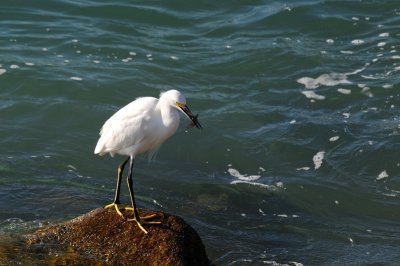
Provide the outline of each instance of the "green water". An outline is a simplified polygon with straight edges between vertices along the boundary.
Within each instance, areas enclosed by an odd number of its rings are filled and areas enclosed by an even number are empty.
[[[117,110],[139,96],[158,96],[162,90],[178,89],[184,93],[193,112],[198,114],[204,130],[187,130],[185,117],[177,133],[159,149],[157,157],[149,163],[146,156],[138,157],[135,167],[134,184],[139,206],[161,210],[181,216],[199,232],[212,262],[218,265],[398,265],[400,258],[400,162],[399,158],[400,6],[399,1],[218,1],[125,1],[60,0],[56,1],[1,1],[0,6],[0,230],[2,245],[7,246],[10,236],[23,234],[41,226],[66,220],[112,202],[116,177],[116,167],[124,158],[97,157],[93,153],[100,127]],[[6,264],[17,264],[19,259],[14,254]],[[128,203],[127,190],[123,187],[123,200]]]

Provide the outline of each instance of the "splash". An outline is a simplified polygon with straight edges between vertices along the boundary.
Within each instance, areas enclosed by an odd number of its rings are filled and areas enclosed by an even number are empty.
[[[297,80],[297,82],[304,85],[306,89],[315,89],[321,86],[321,85],[326,86],[334,86],[342,84],[353,84],[347,79],[347,75],[342,73],[332,73],[328,74],[323,74],[316,78],[315,79],[310,77],[303,77]]]
[[[317,153],[313,156],[313,161],[315,166],[314,169],[316,170],[320,168],[325,155],[325,151],[321,151]]]
[[[258,175],[254,175],[240,174],[241,173],[237,170],[233,168],[229,168],[228,171],[230,175],[239,179],[239,180],[246,181],[253,181],[257,180],[262,176]]]
[[[376,179],[376,180],[380,181],[378,180],[382,180],[388,178],[389,176],[386,170],[385,170],[381,172]]]
[[[351,94],[351,90],[347,89],[339,88],[337,91],[342,94],[349,95],[347,94]]]
[[[301,93],[306,96],[306,98],[318,100],[324,100],[326,97],[322,95],[320,95],[316,93],[313,91],[302,91]]]
[[[237,170],[233,168],[229,168],[228,171],[230,175],[237,178],[237,180],[234,180],[229,183],[232,184],[247,184],[255,186],[266,189],[272,191],[278,191],[282,189],[283,188],[283,184],[282,182],[278,182],[272,185],[255,182],[253,182],[257,180],[262,176],[258,175],[252,175],[242,174]]]
[[[339,138],[339,136],[333,136],[335,137],[331,137],[329,140],[330,142],[334,142],[338,140]]]
[[[264,184],[256,182],[245,181],[241,180],[235,180],[230,183],[231,184],[246,184],[258,187],[269,190],[270,191],[281,191],[283,188],[283,183],[281,182],[277,182],[276,184],[272,185]]]
[[[351,43],[354,45],[361,45],[365,43],[365,41],[360,39],[354,39],[356,40],[352,40]]]

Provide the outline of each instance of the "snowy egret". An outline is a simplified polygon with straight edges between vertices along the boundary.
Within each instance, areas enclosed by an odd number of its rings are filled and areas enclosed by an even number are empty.
[[[180,92],[176,90],[170,90],[160,94],[159,99],[152,97],[143,97],[135,100],[119,110],[105,122],[100,132],[100,137],[97,143],[94,153],[101,155],[108,153],[113,157],[116,154],[128,156],[118,167],[118,176],[114,202],[104,207],[109,208],[114,207],[117,213],[123,217],[121,210],[129,210],[133,211],[133,219],[128,219],[128,221],[135,221],[143,232],[147,233],[142,224],[160,224],[160,222],[150,220],[157,216],[155,214],[141,217],[138,212],[135,201],[132,182],[132,175],[134,160],[137,155],[149,151],[154,151],[158,149],[163,142],[174,134],[178,127],[180,118],[178,110],[183,112],[192,122],[191,124],[200,129],[202,128],[197,118],[197,115],[193,115],[187,105],[185,96]],[[124,168],[128,161],[130,162],[127,180],[132,208],[121,205],[119,201],[121,178]]]

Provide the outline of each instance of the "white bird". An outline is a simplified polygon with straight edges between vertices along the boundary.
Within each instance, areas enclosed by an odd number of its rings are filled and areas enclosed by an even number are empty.
[[[180,119],[178,110],[183,112],[192,121],[191,125],[200,129],[202,128],[197,119],[197,115],[193,115],[187,105],[185,96],[180,92],[176,90],[170,90],[160,94],[159,99],[152,97],[143,97],[135,100],[119,110],[105,122],[100,132],[100,137],[97,143],[94,153],[101,155],[109,153],[112,157],[116,154],[127,156],[129,157],[118,166],[118,176],[114,202],[104,207],[107,208],[114,207],[119,215],[124,217],[120,209],[133,211],[133,219],[127,219],[130,221],[135,221],[143,232],[147,233],[142,224],[160,224],[160,222],[154,221],[148,221],[155,217],[155,214],[147,216],[140,217],[136,206],[132,183],[132,172],[134,160],[137,155],[149,151],[155,151],[165,141],[174,134],[178,127]],[[127,178],[128,187],[130,194],[132,209],[121,204],[119,199],[120,193],[121,176],[124,168],[128,161],[131,161]]]

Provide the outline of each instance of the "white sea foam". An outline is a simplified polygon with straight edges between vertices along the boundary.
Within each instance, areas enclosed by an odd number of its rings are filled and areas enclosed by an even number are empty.
[[[335,137],[331,137],[329,140],[330,142],[334,142],[338,140],[339,138],[339,136],[333,136]]]
[[[368,97],[372,98],[374,96],[372,92],[371,92],[369,87],[364,87],[363,89],[362,87],[361,93],[367,96]]]
[[[380,78],[378,77],[376,77],[372,75],[367,75],[369,76],[365,75],[362,75],[360,76],[366,79],[368,79],[375,80]]]
[[[366,68],[367,67],[362,67],[364,68],[357,69],[352,72],[345,73],[345,75],[354,75],[359,73],[365,70]]]
[[[326,42],[330,44],[333,44],[334,42],[334,40],[332,39],[327,39]]]
[[[0,69],[0,75],[1,75],[5,73],[6,73],[6,69]]]
[[[293,261],[287,262],[290,264],[283,264],[276,261],[270,260],[263,260],[263,264],[269,265],[272,266],[292,266],[290,265],[297,266],[304,266],[303,264],[298,262]],[[235,261],[234,261],[235,263],[237,262]],[[231,264],[233,264],[232,262]]]
[[[10,68],[13,69],[17,69],[20,67],[18,65],[14,64],[10,65]]]
[[[376,45],[379,47],[382,47],[386,45],[386,42],[380,42]]]
[[[348,119],[350,117],[350,113],[342,113],[343,117],[346,119]]]
[[[72,76],[74,77],[70,77],[71,80],[81,81],[82,79],[83,78]]]
[[[326,97],[322,95],[320,95],[316,93],[313,91],[302,91],[301,93],[307,97],[307,98],[311,99],[320,100],[324,100]]]
[[[247,184],[255,186],[266,189],[272,191],[280,191],[283,187],[283,183],[281,182],[277,182],[274,184],[268,185],[270,184],[265,184],[257,182],[253,182],[261,177],[260,175],[252,175],[242,174],[237,170],[233,168],[229,168],[228,171],[230,175],[237,178],[237,180],[234,180],[229,183],[232,184]]]
[[[179,57],[175,56],[170,56],[170,60],[171,59],[176,61],[179,60]]]
[[[270,185],[256,182],[253,182],[241,180],[234,180],[229,183],[231,184],[246,184],[262,188],[272,191],[279,191],[282,189],[283,185],[278,184],[278,183],[274,185]]]
[[[353,54],[353,51],[345,50],[344,50],[339,51],[343,54]]]
[[[320,168],[325,155],[325,151],[321,151],[317,153],[313,156],[313,161],[315,166],[314,169],[316,170]]]
[[[318,87],[318,85],[315,80],[315,79],[308,77],[302,77],[297,80],[298,83],[302,84],[308,89],[314,89]]]
[[[337,91],[342,94],[347,94],[345,95],[351,94],[351,90],[349,89],[347,89],[339,88]]]
[[[386,170],[385,170],[381,172],[376,179],[377,180],[382,180],[389,177],[389,175],[388,175]]]
[[[365,41],[360,39],[356,39],[354,40],[353,40],[350,42],[354,45],[360,45],[365,43]]]
[[[77,168],[75,166],[71,165],[67,165],[67,168],[69,168],[73,170],[77,170]]]
[[[258,175],[253,175],[241,174],[238,170],[233,168],[229,168],[228,171],[230,175],[239,179],[239,180],[246,181],[253,181],[257,180],[262,176]]]
[[[298,79],[297,82],[304,85],[306,89],[313,89],[317,88],[322,85],[325,86],[334,86],[342,84],[353,84],[347,79],[347,75],[342,73],[331,73],[327,74],[323,74],[316,78],[315,79],[310,77],[303,77]]]
[[[159,206],[159,207],[163,208],[163,205],[154,199],[153,202],[154,204]]]
[[[134,59],[130,57],[128,57],[121,60],[121,61],[126,63],[131,61],[132,60]]]
[[[393,88],[393,84],[385,84],[381,86],[383,87],[382,88],[386,89],[390,89]]]
[[[387,32],[379,34],[379,37],[389,37],[389,33]]]
[[[299,171],[300,170],[302,170],[307,171],[311,169],[310,167],[302,167],[295,169]]]

